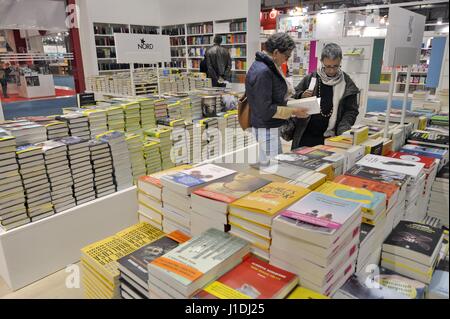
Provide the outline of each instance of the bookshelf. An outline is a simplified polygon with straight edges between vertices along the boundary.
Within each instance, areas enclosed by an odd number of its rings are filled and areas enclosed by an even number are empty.
[[[97,62],[99,74],[104,75],[110,74],[119,71],[130,69],[130,64],[117,63],[116,54],[116,49],[114,41],[114,33],[125,33],[148,34],[159,34],[160,30],[159,26],[154,26],[126,24],[100,23],[93,23],[95,43]],[[135,64],[134,67],[136,68],[151,67],[148,64]]]

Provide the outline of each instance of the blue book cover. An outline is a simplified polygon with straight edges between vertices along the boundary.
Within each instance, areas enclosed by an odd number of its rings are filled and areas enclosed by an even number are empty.
[[[188,188],[199,186],[232,174],[236,171],[222,167],[212,164],[207,164],[200,166],[196,167],[172,174],[163,176],[161,179],[162,183],[166,182],[178,184],[184,186]]]
[[[442,159],[447,155],[448,151],[443,149],[433,148],[416,145],[406,144],[408,145],[404,145],[401,149],[401,152],[409,153],[415,155],[419,155],[440,159]]]

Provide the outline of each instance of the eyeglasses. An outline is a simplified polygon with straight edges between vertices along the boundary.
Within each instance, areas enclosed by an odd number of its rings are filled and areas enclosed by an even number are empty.
[[[337,70],[341,68],[341,65],[323,65],[322,68],[326,70]]]

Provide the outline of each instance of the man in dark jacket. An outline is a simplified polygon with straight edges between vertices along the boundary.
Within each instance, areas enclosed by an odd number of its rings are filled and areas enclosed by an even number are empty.
[[[208,49],[205,54],[207,66],[207,71],[208,77],[212,79],[212,85],[216,87],[225,87],[226,85],[224,81],[231,81],[231,67],[232,65],[231,56],[228,50],[221,46],[222,41],[222,37],[217,34],[214,38],[214,46]]]
[[[2,88],[3,96],[5,98],[9,98],[8,94],[7,93],[7,81],[9,76],[12,71],[9,65],[9,63],[1,62],[0,63],[0,84]]]
[[[321,55],[321,60],[322,66],[320,70],[305,77],[296,88],[294,98],[307,98],[313,96],[321,97],[320,103],[321,109],[320,114],[315,114],[305,118],[296,118],[292,144],[292,150],[302,146],[313,146],[323,144],[326,137],[341,135],[344,132],[350,130],[354,124],[359,113],[358,96],[359,90],[349,75],[341,70],[342,53],[341,49],[337,44],[329,43],[324,48]],[[310,84],[313,78],[315,82],[314,88],[310,88]]]

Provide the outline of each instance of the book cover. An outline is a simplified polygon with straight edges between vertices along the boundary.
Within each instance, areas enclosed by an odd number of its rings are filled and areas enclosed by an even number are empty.
[[[354,202],[362,204],[362,210],[368,213],[372,214],[377,207],[379,207],[380,203],[385,204],[386,199],[386,195],[382,193],[374,192],[370,191],[366,189],[358,188],[332,182],[327,182],[315,190],[327,195],[345,200]]]
[[[219,180],[195,191],[194,194],[215,200],[227,203],[230,203],[248,194],[257,190],[270,183],[270,181],[251,175],[240,173],[235,173]]]
[[[285,163],[309,169],[315,170],[322,167],[324,164],[328,164],[330,163],[324,161],[319,158],[310,158],[307,156],[303,155],[299,153],[286,153],[284,154],[280,154],[275,157],[275,160],[277,160],[283,163]]]
[[[172,250],[180,244],[190,239],[188,237],[179,231],[175,231],[165,236],[159,238],[145,245],[139,249],[126,256],[119,259],[118,262],[121,266],[135,275],[146,284],[148,280],[148,274],[147,267],[150,262]]]
[[[386,183],[393,183],[399,187],[403,187],[407,183],[409,179],[407,175],[401,173],[383,170],[375,168],[368,167],[357,165],[355,165],[346,172],[345,175],[358,177],[364,179]]]
[[[250,210],[269,215],[273,215],[301,198],[310,192],[308,189],[298,186],[277,182],[273,182],[239,199],[231,204],[231,206]]]
[[[159,277],[163,274],[168,275],[177,282],[184,286],[188,286],[219,265],[226,262],[230,258],[241,251],[250,249],[249,242],[216,229],[212,228],[180,245],[164,255],[157,258],[148,264],[148,271],[151,275],[155,269],[154,275]]]
[[[443,232],[443,230],[424,224],[402,220],[393,230],[384,243],[384,245],[389,245],[402,248],[420,254],[431,257],[436,249],[441,243],[441,239]]]
[[[289,207],[280,214],[282,216],[301,221],[314,225],[332,229],[339,229],[351,217],[357,212],[359,212],[360,204],[358,203],[340,199],[316,192],[311,192],[300,200]]]
[[[416,131],[412,132],[408,139],[408,142],[414,142],[426,144],[433,144],[438,145],[449,146],[449,137],[448,135],[440,134],[435,132],[419,131]]]
[[[433,167],[436,163],[436,159],[419,155],[415,155],[401,152],[392,152],[387,154],[387,157],[390,157],[408,161],[418,162],[419,163],[423,163],[425,169],[429,169]]]
[[[289,272],[274,266],[252,255],[244,260],[243,262],[215,281],[203,288],[204,289],[193,298],[202,299],[270,299],[283,298],[285,293],[289,293],[286,288],[296,284],[298,280],[295,274]]]
[[[187,188],[198,186],[215,180],[231,174],[235,173],[235,171],[212,164],[206,164],[172,174],[162,176],[160,180],[181,185]]]
[[[342,175],[335,177],[334,182],[352,187],[365,189],[369,190],[373,192],[384,193],[388,200],[398,191],[399,187],[395,185],[387,183],[357,177],[348,175]]]
[[[330,297],[325,296],[307,288],[298,286],[298,287],[293,290],[288,296],[287,299],[330,299]]]
[[[427,288],[426,284],[419,281],[402,276],[391,270],[387,269],[383,267],[380,267],[378,275],[374,275],[374,280],[383,286],[387,288],[395,291],[411,299],[424,299]]]
[[[408,299],[407,297],[401,294],[394,290],[385,287],[381,285],[378,285],[371,280],[364,277],[353,275],[338,291],[333,297],[333,299],[341,299],[341,297],[353,299]]]
[[[369,154],[364,157],[364,158],[357,162],[357,165],[365,166],[369,167],[376,168],[383,170],[392,171],[400,173],[405,174],[414,178],[417,178],[421,176],[423,172],[424,164],[387,157]]]
[[[182,165],[178,166],[165,170],[146,176],[142,176],[138,179],[140,182],[147,183],[151,184],[159,188],[163,187],[162,186],[161,183],[161,177],[175,172],[182,171],[192,168],[192,167],[193,166],[185,164],[187,165]]]
[[[448,150],[436,148],[410,144],[405,144],[400,150],[401,152],[416,154],[439,159],[443,159],[447,157],[448,155]]]

